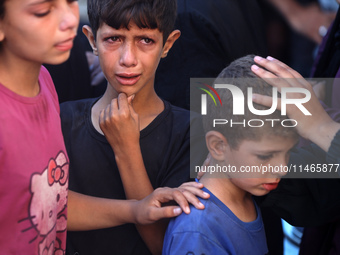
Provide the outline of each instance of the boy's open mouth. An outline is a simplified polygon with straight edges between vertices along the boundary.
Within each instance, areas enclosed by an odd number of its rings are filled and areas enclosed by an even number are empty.
[[[140,74],[117,74],[116,77],[119,83],[123,85],[135,85],[133,84],[137,83],[141,76]]]

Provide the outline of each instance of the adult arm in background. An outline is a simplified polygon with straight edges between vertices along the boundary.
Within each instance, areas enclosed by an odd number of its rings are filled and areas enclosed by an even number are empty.
[[[304,106],[312,115],[306,115],[297,109],[295,105],[289,104],[287,106],[287,114],[289,118],[294,119],[299,123],[296,127],[298,132],[301,136],[317,145],[326,152],[328,152],[332,141],[337,133],[340,129],[340,124],[331,119],[330,117],[323,108],[318,99],[313,91],[312,86],[297,72],[278,60],[270,57],[266,59],[259,57],[255,57],[255,63],[267,69],[267,71],[254,64],[251,68],[255,74],[264,79],[270,84],[278,88],[280,92],[282,87],[299,88],[303,88],[308,90],[311,94],[311,98],[308,102],[304,103]],[[270,107],[272,104],[272,98],[267,96],[259,95],[254,95],[253,100],[256,103]],[[287,99],[301,99],[301,93],[287,93]],[[281,102],[279,98],[278,109],[281,109]]]
[[[335,13],[323,11],[317,3],[312,3],[306,6],[302,5],[296,0],[266,0],[269,2],[280,12],[294,30],[306,36],[318,44],[320,44],[324,35],[335,17]]]
[[[264,79],[279,90],[284,87],[307,88],[311,93],[311,99],[304,105],[311,114],[310,116],[306,116],[293,105],[287,105],[287,114],[289,118],[294,119],[299,123],[297,129],[300,135],[314,143],[308,148],[301,148],[291,153],[290,164],[306,166],[315,163],[340,164],[340,124],[332,120],[323,108],[314,93],[310,84],[298,73],[283,63],[270,57],[266,59],[257,57],[254,59],[256,63],[252,68],[253,72],[260,77]],[[339,217],[340,205],[340,188],[339,169],[334,178],[326,179],[302,179],[286,178],[282,179],[277,190],[273,191],[266,196],[262,202],[264,206],[269,206],[280,216],[286,220],[291,224],[298,226],[314,226],[323,224]],[[270,107],[272,103],[271,97],[259,95],[254,95],[253,100],[255,102]],[[288,98],[301,98],[301,93],[288,93]],[[281,105],[279,100],[278,109]]]

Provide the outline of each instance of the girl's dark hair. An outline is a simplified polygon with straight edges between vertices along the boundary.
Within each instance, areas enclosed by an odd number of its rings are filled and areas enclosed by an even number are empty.
[[[129,29],[129,23],[132,21],[140,28],[160,29],[158,30],[163,33],[163,39],[164,43],[173,29],[175,23],[177,8],[177,4],[176,0],[88,0],[88,14],[90,23],[93,33],[96,39],[97,30],[104,23],[116,29],[123,28]]]

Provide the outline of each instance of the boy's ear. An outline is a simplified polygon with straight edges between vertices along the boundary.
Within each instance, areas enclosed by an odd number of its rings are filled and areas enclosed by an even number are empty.
[[[220,132],[214,131],[210,131],[206,133],[206,144],[209,151],[211,155],[215,160],[220,161],[224,161],[225,159],[225,155],[228,144],[226,139]]]
[[[82,28],[83,33],[84,33],[88,40],[93,50],[93,53],[96,55],[98,55],[98,51],[95,40],[94,35],[90,26],[86,25],[85,24]]]
[[[160,57],[165,58],[172,47],[176,40],[180,37],[181,33],[179,30],[174,30],[168,37],[164,45],[162,55],[162,56]]]

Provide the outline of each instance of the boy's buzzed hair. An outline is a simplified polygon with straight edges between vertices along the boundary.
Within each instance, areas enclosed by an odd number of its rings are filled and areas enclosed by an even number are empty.
[[[204,127],[206,132],[213,130],[217,131],[225,136],[229,145],[236,150],[241,141],[246,140],[260,140],[263,135],[270,136],[276,136],[298,138],[298,135],[296,129],[292,127],[284,127],[280,124],[283,120],[287,120],[284,125],[292,126],[294,124],[289,122],[287,116],[282,116],[280,111],[278,110],[269,115],[262,116],[256,115],[249,111],[247,103],[247,88],[252,87],[254,93],[271,96],[273,92],[273,87],[262,79],[258,78],[251,70],[251,66],[256,63],[254,61],[254,55],[248,55],[234,61],[219,74],[215,81],[215,84],[231,84],[236,86],[241,89],[245,97],[244,115],[233,115],[233,98],[231,92],[227,89],[216,89],[223,103],[223,106],[217,108],[212,100],[208,100],[207,105],[208,111],[207,115],[203,116]],[[251,119],[262,120],[264,124],[262,127],[250,127],[247,123]],[[229,123],[225,124],[219,124],[213,127],[213,119],[226,119]],[[265,110],[269,108],[255,103],[254,104],[254,108],[258,110]],[[245,127],[241,124],[230,125],[230,121],[232,119],[233,123],[241,123],[245,120]],[[275,119],[275,122],[266,121],[266,119]],[[257,123],[253,125],[258,125],[258,121]]]
[[[159,29],[159,31],[163,33],[163,45],[172,31],[173,31],[177,13],[177,0],[88,0],[88,15],[93,34],[96,38],[97,31],[102,24],[104,23],[116,29],[124,28],[129,29],[129,25],[132,20],[139,28]]]

